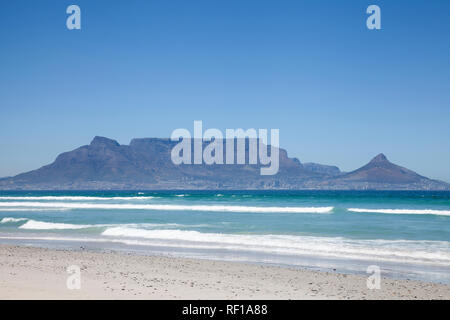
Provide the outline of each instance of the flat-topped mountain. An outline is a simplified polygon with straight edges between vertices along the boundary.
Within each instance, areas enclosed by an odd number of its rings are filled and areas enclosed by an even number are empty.
[[[175,165],[171,160],[171,150],[179,142],[174,142],[169,139],[151,138],[133,139],[129,145],[121,145],[117,141],[103,137],[95,137],[90,144],[59,155],[53,163],[36,170],[20,174],[14,177],[0,179],[0,190],[60,190],[106,189],[127,190],[145,189],[150,190],[175,189],[377,189],[434,190],[450,190],[450,185],[440,181],[429,179],[409,170],[389,162],[382,153],[364,166],[350,173],[342,173],[337,167],[311,163],[302,164],[297,158],[289,158],[286,150],[279,148],[279,172],[272,176],[260,176],[261,164],[236,164],[232,165],[226,164],[187,164]],[[248,143],[245,150],[248,159]]]
[[[279,179],[260,175],[260,165],[208,165],[204,164],[196,165],[175,165],[171,160],[171,150],[179,142],[174,142],[169,139],[150,138],[138,139],[133,139],[129,145],[120,145],[117,141],[103,137],[95,137],[90,144],[78,148],[72,151],[60,154],[53,163],[36,170],[24,173],[11,178],[0,180],[0,188],[50,189],[133,189],[198,188],[202,189],[211,188],[269,188],[279,186]],[[297,159],[288,158],[286,150],[280,149],[279,156],[280,167],[277,176],[283,181],[288,181],[293,177],[304,179],[323,175],[306,170]],[[248,159],[248,143],[245,152]]]

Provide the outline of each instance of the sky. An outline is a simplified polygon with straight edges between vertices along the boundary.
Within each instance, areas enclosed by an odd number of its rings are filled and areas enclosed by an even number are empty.
[[[169,137],[174,129],[185,128],[193,132],[193,120],[202,120],[204,128],[244,128],[280,129],[280,146],[302,161],[336,165],[346,171],[354,170],[382,151],[393,162],[432,178],[450,181],[450,1],[305,0],[148,0],[144,1],[60,0],[0,0],[0,176],[10,176],[51,163],[58,154],[90,143],[94,135],[105,136],[127,145],[132,138],[153,137]],[[373,3],[381,8],[381,30],[370,30],[366,27],[367,7]],[[81,30],[68,30],[66,7],[76,3],[81,9]]]

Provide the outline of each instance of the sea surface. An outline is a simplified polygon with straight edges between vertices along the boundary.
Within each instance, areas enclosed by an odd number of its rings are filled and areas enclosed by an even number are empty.
[[[385,277],[430,281],[450,284],[450,192],[374,191],[200,191],[141,192],[82,191],[76,192],[0,192],[0,243],[72,249],[114,250],[146,254],[161,254],[173,256],[257,263],[350,273],[365,274],[369,266],[378,266]]]

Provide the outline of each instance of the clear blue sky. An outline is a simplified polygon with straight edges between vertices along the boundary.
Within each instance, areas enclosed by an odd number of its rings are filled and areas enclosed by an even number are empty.
[[[374,1],[194,0],[148,1],[20,0],[10,1],[0,0],[0,176],[12,175],[50,163],[60,153],[89,143],[95,135],[107,136],[127,145],[133,137],[168,137],[175,128],[192,128],[194,120],[203,120],[204,126],[210,128],[280,128],[280,145],[303,162],[311,161],[337,165],[344,170],[354,170],[382,151],[394,162],[431,177],[450,181],[450,1]],[[80,5],[82,12],[82,31],[69,31],[66,27],[66,7],[71,4]],[[382,31],[371,31],[366,28],[366,7],[371,4],[380,5],[382,12]]]

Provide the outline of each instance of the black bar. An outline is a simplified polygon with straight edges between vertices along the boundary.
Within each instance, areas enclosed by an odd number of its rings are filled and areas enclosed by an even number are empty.
[[[142,319],[247,319],[314,319],[332,315],[337,317],[364,318],[368,316],[384,318],[396,315],[403,317],[408,314],[416,315],[426,310],[433,310],[433,314],[439,314],[439,310],[446,314],[450,305],[449,301],[340,301],[332,300],[328,301],[318,300],[311,301],[235,300],[228,301],[218,300],[188,300],[160,301],[156,300],[148,301],[117,301],[0,301],[0,308],[16,312],[33,316],[40,314],[46,317],[61,319],[69,316],[81,319],[96,317],[103,319],[110,316],[131,320],[135,317]]]

